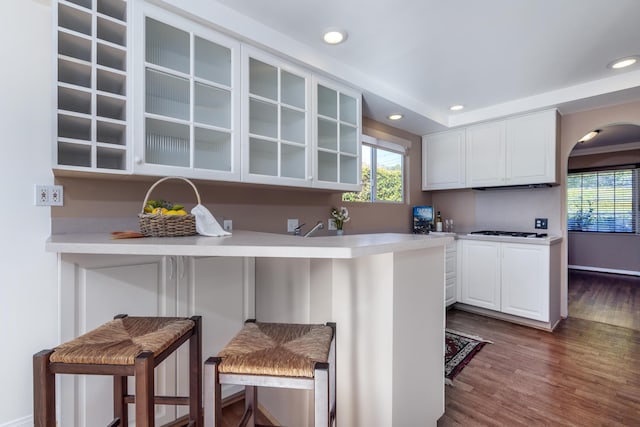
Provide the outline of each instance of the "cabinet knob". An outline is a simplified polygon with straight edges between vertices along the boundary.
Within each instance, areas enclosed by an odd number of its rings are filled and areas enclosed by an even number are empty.
[[[143,162],[142,158],[141,158],[137,156],[134,159],[135,163],[138,164],[142,164]]]

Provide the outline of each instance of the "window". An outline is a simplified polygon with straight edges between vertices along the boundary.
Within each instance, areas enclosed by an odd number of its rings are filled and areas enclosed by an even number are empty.
[[[343,201],[378,202],[391,202],[402,203],[404,199],[404,165],[405,149],[402,145],[377,139],[363,134],[362,139],[362,161],[361,170],[363,187],[360,193],[343,193]]]
[[[628,167],[614,170],[605,170],[585,171],[568,174],[567,190],[568,200],[568,231],[579,231],[629,233],[638,233],[639,201],[639,169],[634,167]]]

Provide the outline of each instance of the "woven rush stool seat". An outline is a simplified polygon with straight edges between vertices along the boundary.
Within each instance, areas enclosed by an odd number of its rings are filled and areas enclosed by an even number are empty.
[[[34,426],[51,427],[56,426],[55,413],[55,374],[111,375],[114,379],[114,419],[109,426],[128,426],[128,403],[135,404],[136,427],[155,426],[154,404],[189,405],[189,414],[176,422],[188,422],[190,426],[202,426],[201,359],[201,317],[196,315],[190,318],[166,317],[130,317],[126,315],[118,315],[112,320],[86,333],[51,350],[44,350],[34,355]],[[189,340],[189,397],[154,396],[154,368]],[[127,394],[127,376],[134,376],[136,381],[134,396]],[[167,425],[178,425],[173,422]]]
[[[307,324],[264,323],[251,320],[246,322],[243,328],[225,347],[216,357],[210,357],[205,363],[205,427],[221,427],[221,384],[235,384],[245,386],[245,413],[240,425],[255,426],[255,419],[257,412],[257,387],[262,386],[314,390],[315,412],[315,426],[330,426],[335,420],[335,324],[330,323],[326,325]]]

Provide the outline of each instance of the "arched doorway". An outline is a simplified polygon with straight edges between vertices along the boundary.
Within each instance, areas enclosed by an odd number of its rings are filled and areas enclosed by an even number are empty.
[[[596,303],[590,298],[590,305],[586,306],[578,300],[579,292],[586,291],[585,296],[593,296],[592,292],[606,290],[625,289],[617,275],[640,276],[640,237],[620,213],[608,214],[605,202],[600,198],[600,214],[589,205],[575,206],[576,191],[586,191],[586,187],[593,185],[583,180],[592,180],[597,176],[599,192],[607,194],[611,189],[607,179],[636,176],[638,172],[634,170],[640,165],[640,125],[640,121],[630,122],[590,122],[595,124],[582,135],[592,132],[595,137],[587,141],[579,142],[580,136],[572,140],[562,139],[566,155],[563,159],[566,167],[563,171],[564,182],[563,201],[563,226],[565,240],[566,267],[563,288],[563,316],[572,315],[580,317],[629,327],[628,323],[639,323],[624,317],[624,313],[615,316],[607,312],[614,309],[602,300]],[[631,218],[637,222],[637,184],[633,184],[634,191]],[[617,285],[609,288],[593,288],[612,281]],[[632,286],[637,282],[636,278],[627,281],[625,276],[620,276]],[[625,194],[623,187],[618,183],[617,194]],[[593,196],[581,198],[582,203]],[[574,172],[566,182],[570,171]],[[577,129],[572,129],[574,136]],[[625,309],[617,306],[616,310]]]

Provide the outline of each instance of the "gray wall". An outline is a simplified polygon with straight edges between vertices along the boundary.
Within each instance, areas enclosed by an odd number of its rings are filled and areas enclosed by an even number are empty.
[[[609,233],[569,232],[568,247],[568,263],[570,268],[574,267],[618,272],[623,273],[634,273],[640,276],[640,236],[636,235]]]

